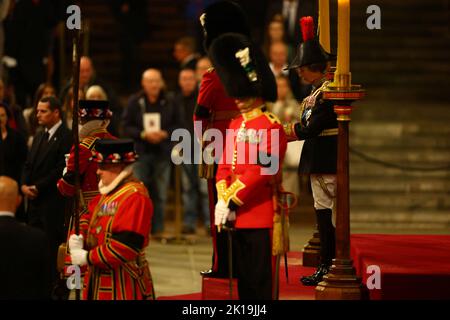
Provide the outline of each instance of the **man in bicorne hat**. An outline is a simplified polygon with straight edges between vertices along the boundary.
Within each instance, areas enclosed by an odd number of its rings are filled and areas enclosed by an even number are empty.
[[[285,125],[285,130],[289,140],[304,140],[299,167],[299,174],[306,174],[310,177],[321,247],[320,252],[320,264],[313,275],[302,277],[301,282],[306,286],[316,286],[328,272],[335,254],[335,228],[332,222],[332,212],[336,190],[337,140],[338,128],[337,116],[334,111],[332,102],[322,99],[322,93],[330,83],[326,78],[329,61],[334,59],[334,55],[325,52],[318,40],[314,35],[314,30],[312,17],[303,17],[301,21],[303,38],[304,42],[299,45],[297,55],[291,63],[288,68],[295,69],[305,82],[312,84],[312,93],[301,102],[301,121]]]
[[[272,72],[261,50],[254,46],[248,38],[240,34],[228,33],[217,38],[211,45],[210,54],[215,69],[228,95],[233,98],[241,114],[231,121],[227,135],[224,152],[218,166],[216,178],[218,199],[215,209],[215,225],[221,228],[234,223],[235,252],[235,264],[237,273],[239,298],[243,300],[254,299],[270,300],[273,296],[273,285],[275,260],[272,251],[271,237],[273,230],[274,218],[278,203],[276,196],[281,175],[281,167],[287,147],[287,140],[280,121],[271,113],[266,111],[265,102],[276,102],[277,94],[276,83]]]
[[[239,111],[233,98],[229,97],[226,93],[222,84],[215,70],[211,68],[203,75],[200,86],[196,109],[194,111],[194,121],[202,123],[202,132],[196,131],[202,141],[203,132],[208,129],[215,129],[219,130],[225,138],[225,131],[229,126],[231,119],[239,115]],[[209,55],[209,49],[213,40],[222,34],[232,32],[245,35],[250,37],[250,31],[245,14],[242,9],[236,2],[230,1],[220,1],[212,4],[206,8],[200,19],[204,32],[204,48]],[[211,223],[211,231],[213,246],[213,263],[211,269],[200,272],[203,276],[228,278],[228,268],[227,237],[223,234],[218,234],[215,225]],[[214,220],[214,207],[217,200],[217,195],[215,189],[215,174],[217,170],[217,162],[221,155],[222,150],[215,150],[215,154],[211,156],[216,160],[211,164],[201,163],[199,170],[200,177],[207,179],[208,183],[208,187],[210,218],[211,222]],[[202,156],[203,150],[207,147],[206,143],[202,143]]]
[[[154,298],[153,285],[148,264],[145,257],[145,249],[148,245],[153,211],[153,204],[143,183],[134,177],[131,165],[136,161],[137,156],[134,150],[133,141],[128,139],[105,139],[97,141],[93,159],[98,165],[97,173],[101,179],[98,185],[100,194],[95,197],[89,204],[89,211],[80,217],[80,235],[71,235],[69,239],[69,250],[72,263],[81,266],[87,265],[87,271],[84,278],[83,299],[90,300],[142,300]]]

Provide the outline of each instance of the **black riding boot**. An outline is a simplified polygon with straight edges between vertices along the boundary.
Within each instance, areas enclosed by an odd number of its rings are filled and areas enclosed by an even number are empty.
[[[321,249],[320,252],[320,261],[319,265],[313,275],[305,276],[300,279],[303,285],[310,286],[315,286],[322,280],[324,275],[328,273],[332,263],[332,260],[335,256],[335,229],[332,223],[332,209],[318,209],[316,211],[318,228],[319,232]]]

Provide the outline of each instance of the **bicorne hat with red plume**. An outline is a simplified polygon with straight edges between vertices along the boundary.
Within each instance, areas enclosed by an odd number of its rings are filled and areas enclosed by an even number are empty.
[[[298,47],[297,53],[293,60],[290,64],[287,69],[293,69],[308,65],[330,61],[335,59],[337,57],[334,55],[326,52],[320,44],[317,38],[314,33],[314,25],[313,18],[310,16],[300,18],[303,41]]]

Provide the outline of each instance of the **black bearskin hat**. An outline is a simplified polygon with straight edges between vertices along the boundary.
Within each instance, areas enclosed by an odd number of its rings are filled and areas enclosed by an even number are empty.
[[[260,97],[264,100],[274,102],[277,98],[277,90],[275,78],[263,53],[260,48],[256,46],[245,36],[241,34],[227,33],[220,36],[211,44],[210,53],[210,57],[217,73],[228,95],[234,98],[239,98]]]
[[[212,4],[206,8],[200,19],[204,32],[204,46],[206,51],[208,51],[211,44],[216,38],[222,34],[231,32],[245,35],[250,37],[250,28],[245,14],[242,8],[234,1],[220,1]]]

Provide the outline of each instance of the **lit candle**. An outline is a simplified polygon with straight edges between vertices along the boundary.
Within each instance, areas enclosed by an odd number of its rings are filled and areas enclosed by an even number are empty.
[[[319,0],[319,19],[318,23],[319,27],[319,41],[322,46],[326,52],[330,52],[330,31],[329,4],[329,0]]]
[[[347,75],[350,73],[349,66],[349,56],[350,48],[349,44],[350,26],[350,0],[338,0],[338,35],[337,58],[337,69],[336,73],[342,75]]]

